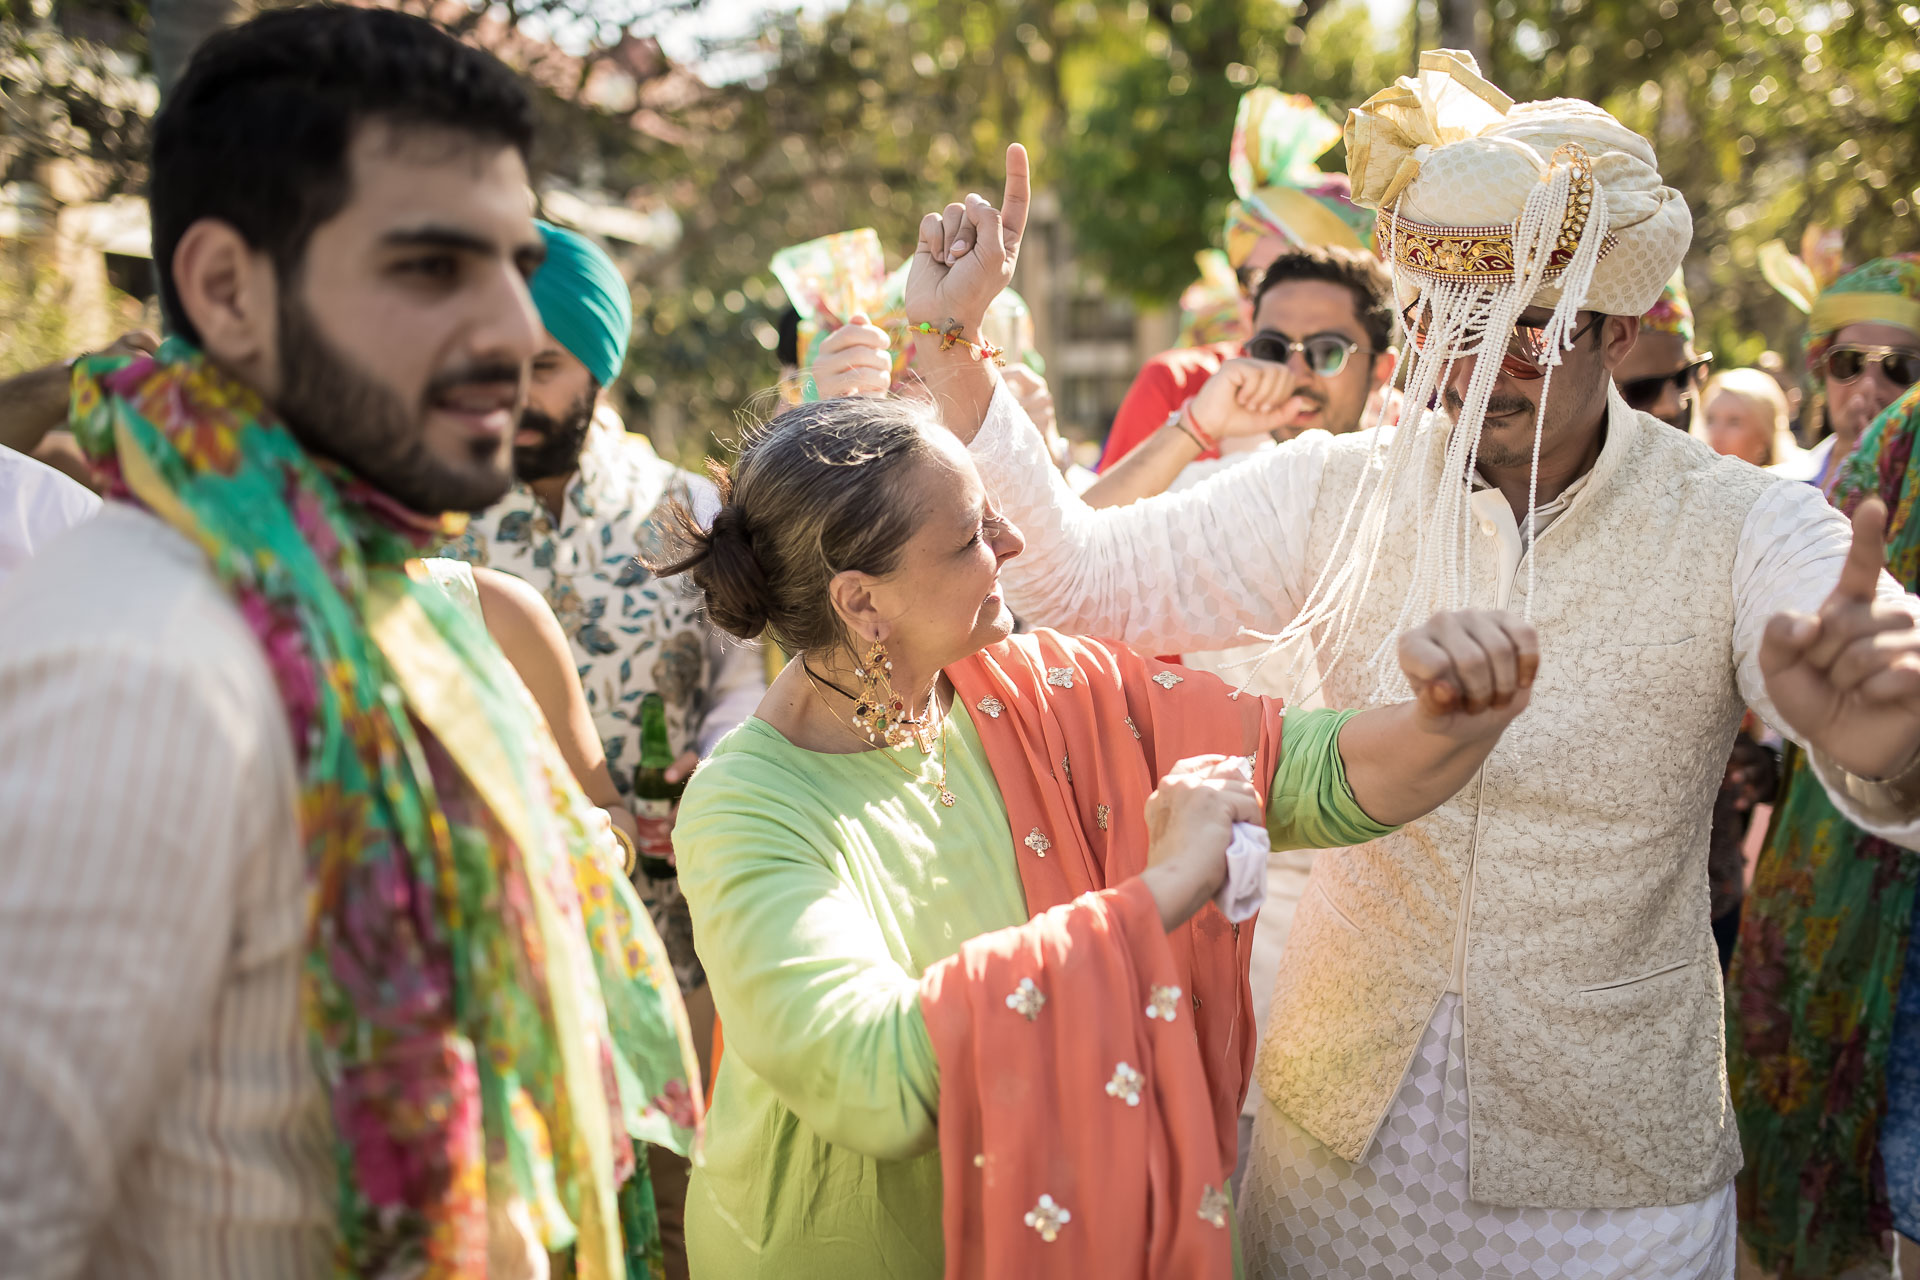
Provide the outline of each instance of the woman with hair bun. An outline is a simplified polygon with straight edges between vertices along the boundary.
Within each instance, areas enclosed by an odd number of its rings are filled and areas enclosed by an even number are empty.
[[[705,532],[686,522],[684,558],[716,624],[743,639],[770,634],[794,655],[756,713],[721,743],[685,791],[675,838],[680,874],[728,1040],[685,1221],[695,1277],[1220,1277],[1232,1273],[1231,1205],[1225,1192],[1254,1045],[1245,959],[1252,934],[1219,907],[1236,823],[1264,825],[1273,841],[1291,847],[1341,846],[1372,838],[1437,806],[1469,780],[1527,698],[1537,660],[1531,628],[1505,614],[1444,614],[1402,637],[1400,660],[1416,698],[1373,710],[1299,712],[1283,726],[1281,706],[1107,643],[1043,632],[1015,637],[996,579],[1023,540],[993,509],[964,447],[938,423],[945,398],[979,379],[944,377],[978,354],[979,318],[1010,272],[1025,207],[1023,151],[1011,151],[1006,221],[976,196],[926,220],[908,289],[909,320],[956,339],[926,358],[934,405],[856,397],[795,406],[752,435],[721,485],[724,506]]]

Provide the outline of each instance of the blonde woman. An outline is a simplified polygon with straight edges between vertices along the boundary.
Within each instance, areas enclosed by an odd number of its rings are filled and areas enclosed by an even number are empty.
[[[1738,457],[1757,466],[1770,467],[1789,462],[1801,452],[1792,435],[1789,408],[1783,391],[1773,376],[1758,368],[1737,368],[1718,373],[1709,380],[1703,400],[1704,414],[1694,432],[1718,453]]]

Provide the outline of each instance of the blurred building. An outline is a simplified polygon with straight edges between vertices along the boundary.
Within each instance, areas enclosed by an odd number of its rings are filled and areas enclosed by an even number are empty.
[[[1178,311],[1171,307],[1140,311],[1125,297],[1116,297],[1099,281],[1076,266],[1071,231],[1052,192],[1037,193],[1029,226],[1023,241],[1015,286],[1033,309],[1037,346],[1046,363],[1046,373],[1061,429],[1070,441],[1098,444],[1103,439],[1133,378],[1145,360],[1175,343]]]

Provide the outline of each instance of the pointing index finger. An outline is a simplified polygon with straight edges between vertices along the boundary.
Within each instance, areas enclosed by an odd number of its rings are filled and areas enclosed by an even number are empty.
[[[1030,174],[1028,154],[1024,146],[1017,142],[1009,145],[1006,156],[1006,182],[1001,208],[1002,227],[1005,247],[1009,257],[1015,252],[1023,234],[1030,206]]]
[[[1864,501],[1853,515],[1851,543],[1833,597],[1870,604],[1875,597],[1879,576],[1886,564],[1885,549],[1887,514],[1884,504],[1876,497]]]

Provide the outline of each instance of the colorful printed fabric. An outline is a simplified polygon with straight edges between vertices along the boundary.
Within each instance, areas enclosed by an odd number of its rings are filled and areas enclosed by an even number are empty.
[[[1852,324],[1875,323],[1897,326],[1920,334],[1920,253],[1905,253],[1874,260],[1836,279],[1813,303],[1806,342],[1808,368],[1817,370],[1838,331]]]
[[[1920,858],[1845,821],[1798,750],[1790,750],[1788,783],[1749,889],[1728,984],[1729,1075],[1746,1161],[1738,1181],[1740,1229],[1762,1264],[1786,1280],[1834,1276],[1856,1262],[1886,1263],[1878,1235],[1893,1225],[1878,1139],[1886,1103],[1889,1057],[1920,872]],[[1910,465],[1920,427],[1919,387],[1874,421],[1845,467],[1835,498],[1845,511],[1876,492],[1890,508],[1889,570],[1910,592],[1920,585],[1920,473]]]
[[[183,341],[170,339],[155,357],[90,356],[76,368],[71,423],[119,501],[142,507],[196,541],[260,641],[283,698],[298,761],[312,909],[302,1008],[336,1131],[338,1276],[480,1278],[488,1271],[489,1208],[524,1218],[538,1242],[581,1276],[613,1277],[658,1270],[641,1140],[688,1151],[701,1123],[688,1027],[660,947],[620,871],[616,851],[595,845],[592,815],[527,695],[482,627],[407,565],[445,526],[397,507],[380,493],[307,455],[253,392]]]
[[[1683,272],[1676,271],[1663,290],[1658,301],[1641,317],[1640,328],[1645,331],[1673,334],[1690,343],[1695,335],[1694,318],[1685,289]]]
[[[1304,95],[1287,95],[1266,86],[1250,91],[1240,101],[1230,149],[1229,171],[1238,199],[1228,205],[1224,234],[1225,252],[1236,269],[1246,261],[1257,241],[1276,235],[1290,244],[1373,248],[1375,214],[1352,204],[1346,175],[1320,171],[1315,162],[1341,139],[1341,128]]]
[[[639,710],[647,693],[657,693],[664,703],[670,744],[676,754],[691,749],[702,754],[755,707],[766,689],[758,650],[720,635],[707,620],[687,579],[659,579],[645,566],[668,558],[671,511],[678,504],[709,515],[718,503],[710,482],[658,457],[644,437],[625,432],[617,418],[604,414],[591,425],[578,465],[556,516],[525,483],[516,482],[505,497],[473,520],[442,554],[519,577],[539,591],[565,631],[611,777],[623,800],[630,798],[639,752]],[[637,872],[638,889],[669,956],[680,990],[691,993],[705,983],[685,902],[675,878],[656,880]]]

